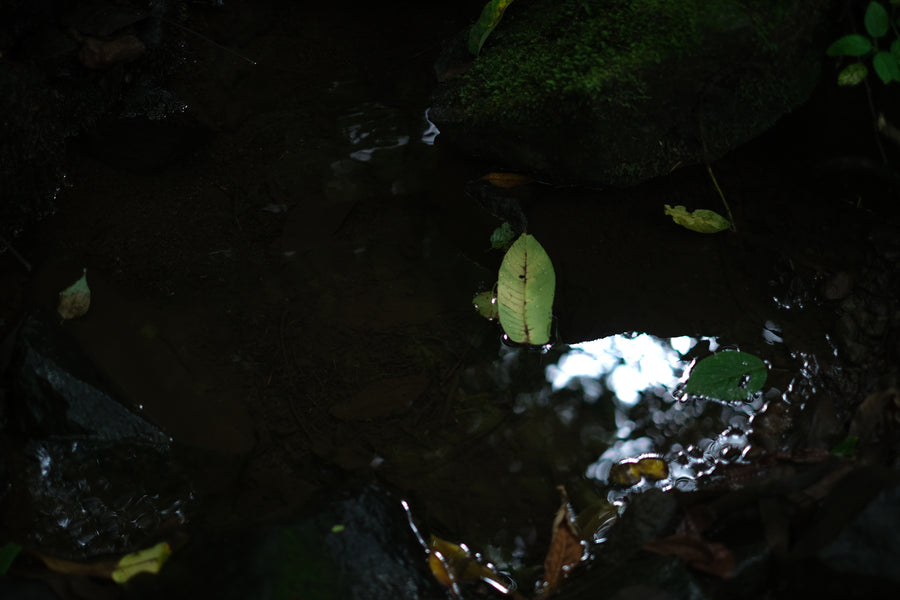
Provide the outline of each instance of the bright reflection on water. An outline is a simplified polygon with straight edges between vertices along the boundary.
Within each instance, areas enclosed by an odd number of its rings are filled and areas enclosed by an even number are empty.
[[[684,368],[681,358],[697,343],[696,339],[685,336],[664,340],[645,334],[633,335],[618,335],[573,345],[570,352],[562,356],[558,364],[549,366],[546,370],[547,379],[556,390],[566,387],[575,379],[579,380],[588,401],[596,400],[601,394],[604,387],[614,393],[618,401],[631,406],[638,402],[643,391],[653,387],[674,388]]]
[[[608,447],[584,472],[591,479],[606,481],[614,463],[652,453],[663,456],[669,466],[669,478],[653,483],[644,482],[636,488],[652,486],[688,489],[695,487],[697,477],[709,472],[718,464],[739,460],[749,444],[748,437],[751,430],[751,418],[763,407],[762,393],[745,403],[727,404],[708,399],[684,396],[681,390],[690,362],[684,357],[702,341],[713,352],[719,347],[715,338],[707,337],[696,338],[685,336],[664,339],[642,333],[619,335],[573,345],[553,364],[546,367],[545,375],[553,394],[562,390],[579,391],[586,403],[611,402],[614,408],[616,431]],[[561,421],[572,420],[565,412],[572,407],[562,406],[557,411]],[[613,491],[611,497],[623,497],[627,492]],[[772,323],[769,331],[779,331]],[[707,354],[704,348],[699,356]]]

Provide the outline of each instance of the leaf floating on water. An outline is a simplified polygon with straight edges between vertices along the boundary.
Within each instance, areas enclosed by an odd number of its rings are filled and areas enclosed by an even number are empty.
[[[470,30],[468,42],[468,49],[471,54],[478,55],[483,45],[490,34],[496,27],[499,23],[505,10],[514,0],[490,0],[483,9],[479,18]]]
[[[461,591],[459,584],[480,581],[487,583],[502,593],[508,593],[511,589],[510,583],[504,576],[497,572],[491,564],[481,564],[479,555],[471,553],[465,546],[452,543],[432,535],[428,544],[429,567],[436,580],[449,589],[458,597]]]
[[[610,483],[623,487],[629,487],[638,483],[643,479],[650,481],[658,481],[668,478],[669,474],[668,465],[664,459],[656,455],[649,455],[636,459],[626,459],[613,464],[610,470],[608,478]]]
[[[682,205],[677,205],[674,208],[667,204],[663,206],[665,214],[671,216],[674,222],[690,230],[701,233],[717,233],[731,228],[731,223],[725,218],[713,211],[705,209],[698,209],[693,211],[689,211]]]
[[[564,487],[558,486],[561,496],[561,504],[554,519],[552,536],[549,549],[544,562],[544,574],[543,579],[539,586],[539,598],[547,597],[555,592],[568,576],[572,569],[587,559],[587,544],[581,538],[575,524],[575,517],[569,502],[568,496]]]
[[[730,402],[745,401],[762,388],[767,378],[767,366],[761,359],[749,353],[733,351],[725,351],[708,357],[698,362],[691,372],[684,390],[688,393],[711,397]]]
[[[86,279],[87,268],[84,268],[82,277],[59,294],[59,300],[57,309],[62,319],[66,320],[76,318],[84,315],[89,310],[91,299],[91,292]]]
[[[117,564],[111,575],[114,582],[123,583],[140,573],[147,573],[154,574],[158,573],[171,554],[171,549],[168,543],[162,542],[153,547],[123,556]]]
[[[496,290],[482,292],[478,294],[473,298],[472,303],[479,315],[487,319],[492,320],[497,319],[499,315],[498,308]]]
[[[534,180],[531,176],[516,173],[504,172],[492,172],[480,178],[496,187],[505,188],[512,188],[532,183]]]
[[[549,342],[552,319],[552,308],[555,291],[555,272],[549,257],[544,249],[532,235],[522,234],[510,248],[504,257],[499,270],[497,295],[499,307],[499,317],[502,328],[512,342],[543,346]]]

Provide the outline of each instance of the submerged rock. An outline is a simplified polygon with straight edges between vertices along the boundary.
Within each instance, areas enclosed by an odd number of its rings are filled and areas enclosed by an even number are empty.
[[[8,480],[1,523],[8,536],[28,548],[68,559],[82,559],[100,554],[122,553],[135,550],[150,542],[160,529],[184,521],[184,509],[191,495],[186,478],[180,474],[169,452],[169,438],[165,433],[120,403],[105,387],[104,382],[51,312],[35,311],[26,316],[17,333],[8,374],[4,381],[2,443]]]
[[[686,165],[712,161],[769,128],[780,117],[804,102],[816,85],[828,32],[824,27],[831,0],[802,1],[688,0],[683,2],[574,0],[540,0],[512,5],[470,66],[459,62],[473,58],[460,51],[466,36],[460,36],[438,62],[439,84],[429,116],[441,131],[440,138],[470,153],[518,169],[540,173],[555,180],[618,185],[633,184]]]

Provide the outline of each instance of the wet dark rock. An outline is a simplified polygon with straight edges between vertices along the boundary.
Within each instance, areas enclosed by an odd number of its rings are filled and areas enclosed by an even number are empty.
[[[52,314],[37,309],[26,316],[18,331],[10,366],[3,386],[7,421],[2,437],[9,485],[3,506],[2,523],[9,535],[23,545],[56,556],[79,559],[99,554],[130,552],[148,543],[160,528],[183,521],[183,509],[191,492],[168,451],[169,441],[165,433],[124,406],[105,388],[102,380]]]
[[[163,448],[168,445],[168,437],[160,430],[125,407],[106,390],[99,375],[81,352],[77,344],[60,325],[56,316],[36,308],[24,320],[20,327],[12,361],[10,388],[17,401],[9,407],[11,418],[19,433],[33,437],[54,437],[109,442],[125,440],[142,442]]]
[[[835,540],[819,552],[819,557],[834,570],[845,573],[878,577],[892,580],[900,584],[900,571],[896,568],[900,561],[900,538],[897,534],[900,529],[900,484],[879,493],[838,536]]]
[[[318,509],[311,509],[312,515],[279,524],[222,533],[195,533],[188,544],[174,553],[160,576],[135,582],[127,594],[130,599],[215,597],[224,600],[299,598],[394,600],[400,598],[445,599],[446,593],[428,572],[424,551],[413,533],[399,499],[373,484],[345,490],[321,500]]]
[[[544,0],[511,6],[476,58],[468,57],[457,47],[467,39],[461,35],[446,53],[463,62],[455,64],[445,58],[438,60],[440,82],[429,117],[441,131],[439,140],[512,168],[545,174],[555,180],[624,185],[663,175],[681,166],[712,161],[771,127],[777,119],[805,101],[817,83],[825,44],[830,0],[811,2],[751,2],[732,0],[669,3],[593,2]]]

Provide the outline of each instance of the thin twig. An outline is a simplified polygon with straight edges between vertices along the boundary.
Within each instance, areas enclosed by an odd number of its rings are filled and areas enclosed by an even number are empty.
[[[713,184],[721,199],[725,207],[729,221],[734,232],[738,232],[735,221],[729,205],[718,183],[711,166],[707,163],[706,167]]]
[[[0,236],[0,253],[8,249],[12,254],[23,266],[28,272],[32,272],[32,267],[30,263],[11,245],[11,243],[2,236]]]

